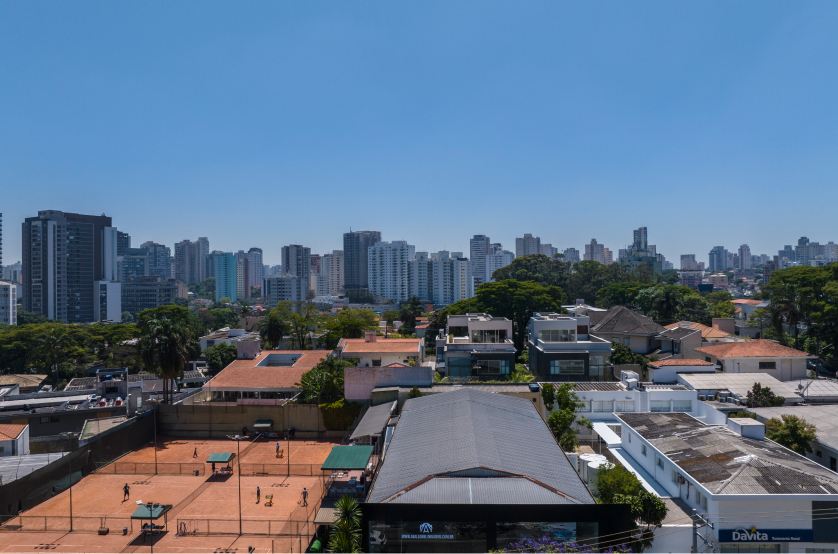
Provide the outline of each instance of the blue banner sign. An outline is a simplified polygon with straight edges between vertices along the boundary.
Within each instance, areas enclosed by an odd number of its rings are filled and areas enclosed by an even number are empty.
[[[813,542],[813,529],[763,529],[754,527],[748,528],[744,528],[740,527],[735,529],[719,529],[719,543],[760,543],[783,542]]]

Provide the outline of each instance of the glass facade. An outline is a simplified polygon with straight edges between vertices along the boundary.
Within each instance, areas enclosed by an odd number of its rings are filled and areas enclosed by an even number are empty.
[[[539,339],[543,342],[576,342],[576,330],[562,329],[546,329],[537,331]]]
[[[595,356],[591,355],[589,359],[589,381],[608,381],[607,368],[607,361],[605,356]]]
[[[555,375],[584,375],[584,360],[550,360],[550,374]]]
[[[471,362],[469,357],[453,357],[449,355],[446,361],[446,365],[449,377],[471,377]]]

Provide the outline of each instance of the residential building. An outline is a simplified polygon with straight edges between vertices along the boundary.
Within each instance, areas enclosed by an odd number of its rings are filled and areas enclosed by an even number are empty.
[[[569,248],[564,250],[564,255],[565,261],[568,261],[572,263],[578,263],[580,260],[580,253],[577,249],[573,248]]]
[[[117,255],[121,256],[125,254],[127,250],[131,248],[131,239],[130,234],[118,231],[117,234]]]
[[[530,255],[541,254],[541,241],[540,237],[533,237],[532,234],[526,233],[523,238],[516,238],[516,249],[515,253],[516,257],[520,257]]]
[[[724,287],[728,286],[728,278],[726,274],[722,273],[717,273],[709,276],[708,279],[708,283],[717,287]]]
[[[183,240],[175,245],[174,271],[175,275],[175,279],[188,284],[202,282],[208,277],[207,265],[209,252],[209,243],[207,237],[200,237],[197,241]]]
[[[0,281],[0,324],[17,325],[17,309],[18,305],[17,298],[17,292],[18,286],[10,282]]]
[[[700,270],[685,270],[683,269],[678,272],[679,278],[679,283],[681,286],[685,286],[698,289],[696,288],[703,283],[703,278],[704,272]]]
[[[468,259],[461,257],[461,253],[457,252],[453,253],[450,258],[444,257],[447,252],[439,252],[430,259],[429,277],[432,284],[430,292],[434,305],[446,306],[460,300],[464,300],[474,296],[472,273],[471,265]]]
[[[597,243],[596,239],[592,239],[590,244],[585,244],[584,260],[590,260],[605,264],[611,262],[606,262],[606,258],[605,247],[601,244]]]
[[[368,255],[368,280],[369,291],[373,294],[397,302],[405,301],[409,296],[409,281],[408,262],[415,258],[415,247],[404,241],[393,241],[391,242],[378,242],[369,248]]]
[[[287,285],[296,284],[300,289],[293,295],[305,301],[308,297],[311,271],[310,261],[311,253],[311,249],[300,245],[291,245],[282,247],[282,261],[283,275],[289,275],[293,277],[298,277],[298,281],[285,283]]]
[[[629,470],[639,476],[646,489],[686,504],[688,512],[694,510],[713,525],[700,532],[715,552],[827,552],[838,547],[834,521],[819,516],[830,512],[838,500],[838,475],[810,460],[766,438],[764,424],[749,418],[729,418],[725,424],[708,425],[686,413],[631,413],[618,415],[622,425],[617,444],[609,448]],[[685,532],[683,542],[664,551],[689,551],[690,536]]]
[[[408,262],[409,295],[424,299],[430,300],[433,294],[432,269],[429,257],[427,252],[416,252],[413,259]]]
[[[495,318],[488,314],[480,313],[471,313],[464,315],[449,315],[445,331],[436,338],[437,370],[441,373],[454,379],[467,379],[502,380],[507,378],[515,368],[516,351],[512,338],[512,322],[506,318]]]
[[[700,358],[695,349],[703,345],[701,331],[691,327],[685,327],[675,326],[661,331],[655,338],[659,344],[659,358],[667,359]]]
[[[247,271],[248,261],[245,259],[236,259],[236,293],[237,299],[250,299],[250,288],[247,283],[249,275]]]
[[[650,381],[656,383],[674,383],[678,381],[678,374],[697,374],[702,373],[715,374],[716,370],[715,364],[703,360],[684,358],[669,358],[664,360],[650,361],[648,371]]]
[[[2,247],[2,213],[0,213],[0,268],[3,268]]]
[[[385,366],[375,367],[348,367],[344,369],[344,393],[346,400],[367,404],[379,405],[378,398],[374,398],[373,392],[376,388],[385,389],[389,392],[394,388],[404,387],[409,388],[416,386],[429,390],[433,384],[434,368],[429,365],[419,365],[411,366],[401,363],[392,363]],[[396,391],[396,398],[401,406],[404,401],[398,397],[398,392]]]
[[[119,257],[119,278],[122,282],[132,279],[151,275],[151,262],[149,250],[141,248],[133,248],[127,247]]]
[[[737,309],[736,318],[746,323],[748,319],[757,309],[763,309],[768,307],[769,303],[768,301],[749,299],[735,299],[731,301]]]
[[[720,272],[731,266],[728,262],[728,251],[722,246],[714,246],[709,253],[709,259],[708,270],[711,272]]]
[[[368,249],[381,241],[381,233],[377,231],[356,231],[343,234],[344,266],[345,270],[344,283],[345,290],[369,289],[368,266]]]
[[[149,274],[166,279],[172,278],[171,276],[173,263],[172,262],[171,249],[161,244],[150,241],[141,244],[140,248],[144,249],[148,253],[149,259]]]
[[[317,290],[317,295],[330,295],[335,296],[342,295],[344,290],[344,281],[345,259],[344,254],[342,250],[335,250],[330,254],[325,254],[322,258],[320,275],[318,275]]]
[[[37,217],[26,218],[22,228],[23,278],[23,309],[49,318],[71,323],[87,323],[100,320],[100,311],[94,306],[104,303],[99,300],[103,281],[106,294],[116,296],[105,299],[112,313],[121,301],[118,286],[107,286],[107,282],[118,282],[117,261],[116,229],[112,227],[111,218],[106,216],[92,216],[48,210],[39,212]]]
[[[770,283],[770,278],[772,273],[778,269],[778,263],[774,261],[769,261],[762,267],[762,286],[766,285]]]
[[[485,282],[490,282],[494,281],[492,276],[495,271],[511,264],[516,256],[512,252],[505,250],[498,250],[486,256],[486,271]]]
[[[215,256],[215,268],[214,272],[216,281],[215,301],[219,301],[225,297],[229,298],[231,302],[235,303],[238,299],[237,295],[238,291],[237,280],[237,261],[233,253],[223,253]]]
[[[738,269],[744,270],[752,268],[752,258],[750,248],[747,244],[743,244],[739,247],[738,254]]]
[[[262,296],[265,300],[268,307],[275,307],[277,303],[282,301],[295,302],[305,301],[307,297],[303,295],[308,281],[295,276],[294,275],[279,275],[263,278],[262,291]]]
[[[121,285],[122,310],[128,312],[134,316],[143,310],[156,308],[173,303],[174,298],[178,297],[178,283],[172,279],[164,279],[158,276],[152,275],[148,276],[139,276],[123,281]]]
[[[702,339],[702,343],[731,342],[735,341],[736,337],[715,326],[707,326],[700,323],[688,321],[680,321],[665,326],[666,329],[672,329],[678,327],[689,327],[700,331]]]
[[[660,340],[656,337],[666,329],[648,317],[621,306],[614,306],[603,315],[597,314],[597,322],[591,328],[591,332],[600,338],[609,342],[616,342],[630,347],[633,352],[639,354],[649,354],[660,347]]]
[[[250,298],[250,288],[261,286],[262,282],[262,250],[259,248],[250,248],[248,252],[241,250],[236,253],[237,262],[241,265],[241,279],[238,285],[240,294],[240,298]],[[213,254],[209,254],[208,260],[214,258]]]
[[[717,363],[723,372],[740,373],[758,373],[771,375],[780,381],[786,381],[805,378],[807,374],[806,362],[818,357],[768,340],[759,339],[742,342],[725,343],[706,345],[696,349],[700,354],[704,356],[706,361]]]
[[[414,361],[416,365],[421,365],[424,361],[425,343],[423,339],[386,339],[378,337],[375,331],[366,331],[364,339],[341,339],[337,347],[338,358],[342,360],[353,359],[358,360],[358,367],[375,367],[386,366],[393,363],[409,364],[410,361]]]
[[[612,353],[611,343],[607,340],[590,334],[590,317],[586,315],[564,315],[552,313],[536,313],[531,318],[528,325],[528,340],[527,344],[530,370],[538,381],[576,382],[599,381],[610,381],[609,360]]]
[[[695,254],[685,254],[681,256],[681,270],[698,270],[698,264],[695,258]]]
[[[365,524],[362,539],[364,550],[377,551],[384,544],[399,544],[404,551],[488,552],[514,547],[512,543],[547,533],[562,540],[588,541],[623,532],[631,527],[631,517],[625,506],[597,504],[578,476],[534,405],[527,399],[462,387],[455,391],[409,399],[405,403],[383,460],[364,505]],[[526,449],[508,447],[511,443],[528,445]]]
[[[473,289],[476,290],[479,285],[490,280],[490,275],[487,276],[486,259],[490,251],[490,238],[484,235],[475,235],[470,241],[470,258],[472,265]]]
[[[549,257],[552,258],[558,253],[558,248],[553,247],[552,244],[546,243],[540,245],[540,253]]]
[[[238,405],[283,405],[286,400],[298,394],[300,390],[297,385],[300,381],[303,374],[331,355],[331,351],[317,350],[296,351],[292,350],[257,350],[254,355],[246,357],[240,356],[202,387],[211,402],[221,402]],[[244,342],[258,343],[258,341],[239,341],[236,346]]]
[[[675,377],[677,382],[681,383],[698,392],[700,400],[710,402],[717,401],[723,405],[728,404],[734,406],[745,405],[749,394],[757,382],[762,387],[769,388],[776,396],[782,396],[785,400],[785,404],[799,404],[804,401],[792,382],[781,382],[771,375],[763,373],[732,373],[713,371],[705,372],[679,372]]]

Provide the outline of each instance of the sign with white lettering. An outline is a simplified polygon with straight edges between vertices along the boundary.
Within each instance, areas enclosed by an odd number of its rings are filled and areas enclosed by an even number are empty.
[[[783,542],[813,542],[813,533],[812,529],[759,529],[754,526],[750,528],[722,529],[719,530],[719,543],[750,543],[755,542],[760,543]]]

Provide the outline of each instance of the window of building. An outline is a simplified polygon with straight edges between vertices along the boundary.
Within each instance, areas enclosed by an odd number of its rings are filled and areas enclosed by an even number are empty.
[[[630,346],[630,338],[627,338],[623,339],[623,344],[626,346]]]
[[[758,365],[760,370],[771,370],[776,369],[776,362],[774,361],[761,361]]]
[[[679,474],[676,470],[672,469],[671,468],[670,473],[670,474],[672,482],[677,483],[679,482]]]
[[[642,444],[641,447],[641,452],[643,456],[646,456],[647,454],[647,449],[645,444]]]
[[[632,441],[632,437],[630,432],[628,435],[628,442],[631,443]]]
[[[44,423],[49,423],[49,419],[51,419],[47,416],[43,416],[45,417],[40,417],[40,418],[39,422],[43,424]]]
[[[579,412],[587,413],[591,412],[591,401],[586,401],[582,400],[584,401],[580,401],[581,406],[579,410]]]
[[[708,506],[707,496],[705,495],[706,496],[702,496],[702,502],[701,504],[703,509],[706,511]]]
[[[539,330],[539,339],[543,342],[576,342],[576,330],[560,329],[545,329],[543,330]]]
[[[602,356],[590,356],[589,361],[589,381],[608,381],[607,373],[607,369],[606,357]]]
[[[819,450],[816,451],[816,456],[818,457],[822,457],[822,452]]]
[[[615,412],[634,412],[634,400],[625,400],[623,401],[615,401]]]
[[[593,412],[613,412],[613,402],[609,400],[607,401],[593,401]]]
[[[652,412],[670,412],[670,400],[652,400],[650,403],[650,407]]]
[[[664,469],[664,466],[663,459],[659,457],[657,459],[657,464],[659,468]]]
[[[692,400],[673,400],[673,405],[672,412],[692,412]]]
[[[559,373],[563,375],[580,375],[584,374],[584,360],[560,360],[559,367]]]

